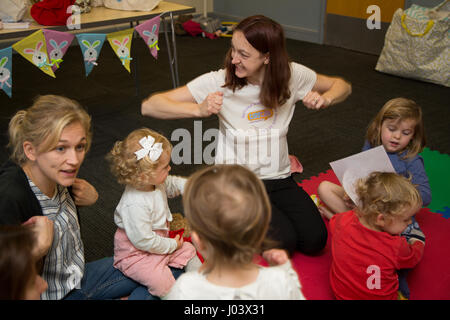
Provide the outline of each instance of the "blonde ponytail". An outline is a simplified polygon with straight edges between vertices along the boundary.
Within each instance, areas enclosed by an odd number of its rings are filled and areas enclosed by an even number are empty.
[[[30,108],[18,111],[11,119],[9,125],[9,141],[8,146],[11,151],[10,159],[20,165],[23,165],[28,159],[25,154],[23,148],[23,144],[26,140],[30,142],[41,152],[47,152],[56,146],[65,127],[73,123],[79,122],[85,131],[87,140],[86,151],[89,149],[92,135],[91,130],[91,118],[83,108],[75,101],[62,96],[50,95],[46,95],[38,97]]]

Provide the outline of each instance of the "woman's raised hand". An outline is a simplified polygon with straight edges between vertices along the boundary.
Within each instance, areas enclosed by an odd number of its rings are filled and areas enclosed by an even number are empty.
[[[222,106],[223,100],[223,92],[219,91],[215,91],[217,92],[210,93],[206,98],[200,105],[201,115],[205,117],[209,116],[213,114],[218,114],[220,111]]]
[[[302,101],[305,106],[310,109],[317,109],[329,107],[330,103],[324,96],[319,93],[315,91],[310,91],[304,98]]]

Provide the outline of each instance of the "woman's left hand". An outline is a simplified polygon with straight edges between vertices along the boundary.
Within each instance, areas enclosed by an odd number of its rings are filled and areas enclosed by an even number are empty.
[[[316,110],[322,108],[328,107],[330,105],[330,101],[325,97],[319,93],[315,91],[310,91],[304,98],[302,101],[305,106],[310,109],[314,109]]]
[[[84,179],[76,178],[72,186],[72,193],[74,197],[75,205],[80,206],[88,206],[94,204],[98,199],[98,194],[94,186],[93,186],[88,182]]]

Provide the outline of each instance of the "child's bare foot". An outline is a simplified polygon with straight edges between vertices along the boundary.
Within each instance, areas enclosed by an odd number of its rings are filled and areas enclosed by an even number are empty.
[[[289,259],[288,252],[287,254],[286,250],[280,249],[270,249],[263,252],[262,256],[269,264],[270,265],[281,265],[287,262]]]

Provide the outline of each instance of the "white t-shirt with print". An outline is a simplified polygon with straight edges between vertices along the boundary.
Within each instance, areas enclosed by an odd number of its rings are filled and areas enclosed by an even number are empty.
[[[244,165],[251,170],[261,179],[279,179],[288,177],[290,173],[290,165],[287,141],[287,135],[290,122],[292,118],[296,102],[303,99],[308,92],[312,90],[317,78],[316,73],[312,70],[298,63],[291,63],[291,78],[289,84],[291,95],[284,105],[275,109],[268,108],[262,105],[259,98],[260,86],[249,84],[234,92],[230,89],[223,87],[226,73],[224,69],[207,73],[200,76],[188,83],[187,86],[197,103],[202,103],[208,94],[218,91],[223,92],[223,104],[219,115],[219,133],[215,160],[215,164],[239,164]]]

